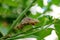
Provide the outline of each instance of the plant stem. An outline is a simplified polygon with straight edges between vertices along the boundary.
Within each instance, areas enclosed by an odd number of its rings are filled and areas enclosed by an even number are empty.
[[[8,38],[5,40],[16,39],[21,38],[25,38],[25,37],[35,33],[40,31],[40,29],[39,31],[37,27],[36,29],[32,29],[31,31],[28,31],[28,33],[22,34],[21,33],[19,37],[18,35],[15,37]]]
[[[8,35],[16,25],[20,20],[20,23],[23,17],[32,5],[36,0],[33,0],[31,4],[21,13],[19,15],[16,20],[12,23],[11,27],[7,34]],[[4,37],[0,38],[1,39],[5,38],[7,36],[2,36]]]
[[[38,29],[43,27],[38,27],[33,29],[32,28],[29,32],[28,30],[28,33],[22,34],[18,34],[9,38],[8,38],[5,40],[16,39],[25,38],[25,37],[35,33],[37,32],[41,32],[39,31],[44,30],[42,29]],[[46,29],[52,24],[50,24],[45,28],[44,29]],[[19,37],[19,35],[20,35],[20,36]]]
[[[21,13],[19,15],[16,20],[15,20],[11,26],[11,27],[8,33],[8,35],[11,31],[16,25],[19,20],[21,23],[22,17],[23,19],[24,13],[25,15],[28,10],[36,0],[33,0],[33,2]]]

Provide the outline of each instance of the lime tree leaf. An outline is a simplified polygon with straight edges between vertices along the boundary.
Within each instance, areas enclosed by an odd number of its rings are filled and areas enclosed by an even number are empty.
[[[55,25],[55,29],[59,39],[60,40],[60,20],[56,20]]]
[[[38,5],[41,7],[43,7],[43,0],[37,0]]]

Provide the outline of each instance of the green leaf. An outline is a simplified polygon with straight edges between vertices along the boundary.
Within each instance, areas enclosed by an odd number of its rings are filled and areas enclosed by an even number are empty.
[[[26,1],[26,6],[29,6],[30,5],[32,0],[26,0],[24,2]]]
[[[60,5],[60,0],[52,0],[52,3],[56,5]]]
[[[9,9],[6,9],[2,7],[0,7],[0,16],[2,16],[2,18],[8,18],[6,17],[11,18],[15,18],[19,15],[18,14],[14,13]]]
[[[38,13],[35,15],[34,15],[30,13],[28,16],[32,18],[37,18],[42,14]]]
[[[17,1],[16,3],[16,0],[3,0],[3,2],[1,2],[10,6],[17,7],[19,5]]]
[[[31,29],[32,29],[32,25],[27,25],[23,27],[22,31],[25,32]]]
[[[43,7],[43,0],[37,0],[38,5],[41,7]]]
[[[40,20],[40,24],[39,25],[43,26],[48,24],[49,20],[50,19],[45,16],[41,17],[39,17],[38,20]]]
[[[50,28],[42,30],[41,31],[34,34],[32,35],[36,35],[38,39],[39,40],[40,38],[40,40],[49,35],[50,34],[51,34],[52,29]]]
[[[0,0],[0,4],[2,1],[3,0]]]
[[[30,14],[29,17],[31,17],[31,18],[39,20],[38,24],[37,22],[36,25],[33,26],[38,27],[50,24],[51,22],[52,24],[53,19],[52,21],[52,17],[47,15],[45,16],[40,17],[41,14],[38,13],[35,15]]]
[[[60,40],[60,20],[56,20],[55,23],[55,29],[58,36],[58,39]]]

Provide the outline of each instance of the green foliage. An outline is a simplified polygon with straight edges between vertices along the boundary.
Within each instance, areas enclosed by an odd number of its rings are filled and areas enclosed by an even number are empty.
[[[37,0],[37,3],[41,6],[39,7],[43,7],[43,0]]]
[[[37,4],[38,3],[40,7],[43,7],[43,0],[37,0]]]
[[[52,3],[56,5],[60,5],[60,1],[59,3],[60,0],[52,0]]]
[[[18,6],[18,2],[14,0],[3,0],[3,3],[8,5],[11,6]]]
[[[38,40],[40,40],[45,39],[43,38],[51,34],[52,29],[50,28],[47,29],[44,29],[34,34],[35,35],[37,36]]]
[[[4,39],[5,40],[11,40],[9,39],[13,40],[21,38],[29,38],[34,37],[32,38],[37,38],[37,40],[44,40],[44,37],[48,36],[48,35],[52,33],[50,32],[54,29],[51,28],[47,28],[52,24],[56,25],[55,26],[55,29],[53,30],[55,30],[58,36],[59,40],[60,40],[60,28],[59,30],[60,26],[60,18],[59,20],[53,19],[52,18],[52,17],[48,15],[44,15],[46,12],[51,11],[52,11],[50,8],[52,4],[54,4],[58,6],[60,5],[60,0],[53,0],[49,1],[47,6],[44,6],[43,1],[44,0],[0,0],[0,40]],[[36,20],[36,19],[40,21],[34,25],[24,25],[22,29],[21,29],[16,30],[18,29],[14,30],[14,28],[17,24],[21,23],[22,20],[25,16],[26,18],[26,16]],[[36,4],[37,3],[42,9],[43,7],[44,11],[43,13],[36,13],[36,15],[31,14],[31,12],[29,10],[32,6]],[[7,37],[10,33],[10,37],[7,38]],[[48,26],[45,28],[45,27],[47,24]]]
[[[60,20],[55,20],[55,29],[58,36],[58,39],[60,40]]]

